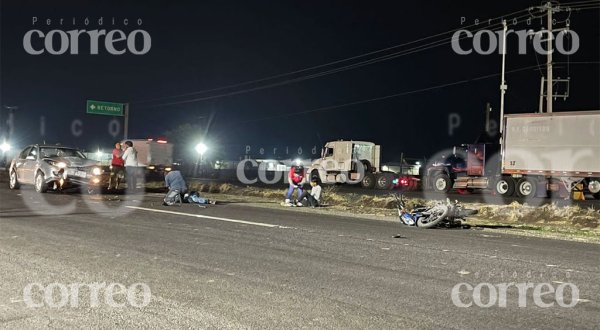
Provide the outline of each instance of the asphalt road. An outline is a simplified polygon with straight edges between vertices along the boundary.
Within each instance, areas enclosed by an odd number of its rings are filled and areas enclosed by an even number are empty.
[[[267,208],[238,203],[225,203],[204,209],[191,205],[160,207],[160,195],[113,196],[109,202],[100,197],[49,193],[40,198],[33,190],[10,191],[2,186],[0,197],[0,328],[264,328],[446,329],[597,328],[600,323],[600,245],[517,236],[479,230],[424,230],[400,226],[394,222],[309,214],[293,208]],[[554,294],[546,295],[542,302],[553,303],[553,307],[538,307],[531,288],[523,298],[524,307],[518,307],[519,293],[514,287],[507,290],[506,308],[495,302],[489,307],[456,307],[452,300],[452,288],[463,282],[471,284],[545,283],[555,289],[566,283],[576,286],[580,299],[573,302],[567,288],[564,302]],[[44,288],[90,283],[119,283],[130,289],[140,282],[151,290],[151,299],[145,307],[132,306],[122,289],[114,299],[125,306],[114,307],[102,297],[95,306],[88,291],[79,291],[77,304],[69,300],[63,307],[51,308],[40,290],[35,290],[30,300],[23,290],[32,283],[38,283]],[[478,302],[471,291],[463,290],[458,297],[462,303]],[[58,302],[66,294],[57,289],[49,291],[49,302]],[[481,303],[490,303],[490,296],[484,288]],[[561,307],[558,303],[575,304],[574,308]],[[29,300],[42,307],[28,307]]]

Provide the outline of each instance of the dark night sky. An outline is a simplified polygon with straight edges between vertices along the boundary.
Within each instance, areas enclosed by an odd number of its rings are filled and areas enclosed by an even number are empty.
[[[206,124],[205,117],[214,116],[208,135],[214,146],[231,155],[241,154],[248,143],[254,148],[311,147],[323,141],[341,138],[373,141],[382,144],[385,160],[398,159],[400,151],[416,157],[426,156],[454,144],[473,142],[482,127],[485,102],[490,102],[496,111],[499,106],[499,77],[358,105],[300,115],[256,120],[414,90],[497,73],[500,69],[500,54],[457,56],[449,44],[390,60],[314,79],[238,95],[176,105],[160,105],[196,97],[173,98],[144,103],[139,101],[219,87],[293,71],[381,49],[458,28],[463,15],[471,25],[476,18],[488,19],[536,5],[539,1],[412,1],[93,1],[0,1],[1,28],[0,59],[0,104],[17,106],[15,144],[42,142],[60,142],[85,148],[108,147],[114,139],[108,133],[108,117],[85,115],[85,100],[91,99],[131,103],[130,138],[158,136],[185,123]],[[89,43],[81,39],[79,55],[29,55],[23,48],[23,35],[34,27],[46,32],[55,29],[96,29],[99,17],[104,17],[106,30],[121,29],[127,33],[138,27],[122,25],[122,19],[143,20],[142,27],[152,37],[152,49],[145,55],[109,55],[101,44],[99,55],[89,55]],[[600,64],[574,64],[570,66],[571,96],[567,101],[557,100],[555,110],[600,110]],[[507,75],[506,113],[532,112],[537,110],[541,74],[534,68]],[[580,50],[568,59],[573,62],[600,62],[600,10],[596,9],[571,14],[571,26],[580,36]],[[533,48],[529,43],[526,55],[516,54],[516,41],[508,40],[507,71],[537,64]],[[459,113],[462,125],[449,135],[449,113]],[[83,121],[83,134],[75,139],[70,128],[74,118]],[[566,65],[557,65],[555,76],[569,76]],[[539,19],[529,27],[522,21],[515,29],[540,28]],[[46,136],[40,136],[40,115],[46,119]],[[228,92],[262,85],[257,84],[224,91]],[[49,27],[40,22],[48,18],[54,21]],[[565,62],[568,57],[560,55],[554,61]],[[87,28],[82,21],[87,17],[92,21]],[[432,40],[450,40],[449,34]],[[70,23],[58,26],[60,17]],[[121,23],[107,25],[113,17]],[[41,21],[32,27],[32,17]],[[294,77],[326,70],[318,69]],[[219,91],[201,95],[208,96],[223,93]],[[546,57],[539,55],[538,60],[543,64]],[[74,17],[77,21],[74,28],[70,22]]]

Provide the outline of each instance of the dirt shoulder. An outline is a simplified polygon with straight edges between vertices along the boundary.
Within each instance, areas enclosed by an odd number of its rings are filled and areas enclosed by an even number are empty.
[[[525,204],[513,203],[509,205],[493,205],[468,203],[465,207],[479,210],[479,214],[468,218],[467,223],[474,229],[529,236],[571,240],[596,243],[600,243],[600,210],[591,208],[584,208],[577,206],[559,206],[552,204],[536,207]],[[282,188],[237,187],[230,184],[207,184],[192,182],[190,188],[219,201],[243,203],[253,207],[284,209],[294,212],[306,212],[340,216],[365,218],[382,221],[398,221],[395,200],[392,196],[368,196],[349,193],[339,193],[335,186],[323,187],[323,193],[325,207],[314,208],[288,207],[281,206],[286,190]],[[418,205],[426,205],[433,202],[411,198],[408,202],[408,208]]]

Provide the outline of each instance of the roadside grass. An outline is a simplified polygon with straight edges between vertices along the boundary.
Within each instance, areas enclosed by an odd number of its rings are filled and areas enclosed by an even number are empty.
[[[595,238],[600,239],[600,210],[589,207],[585,208],[576,205],[568,206],[560,206],[553,204],[534,206],[514,202],[508,205],[494,205],[475,203],[463,203],[465,207],[479,210],[478,214],[468,218],[467,223],[475,227],[490,228],[508,228],[531,232]],[[371,196],[352,193],[341,193],[337,186],[323,186],[323,194],[324,210],[348,212],[355,214],[362,214],[377,215],[383,217],[396,217],[396,201],[392,195],[385,196]],[[278,188],[249,186],[241,187],[226,183],[206,183],[191,181],[189,189],[205,193],[229,195],[239,199],[245,196],[256,197],[268,202],[279,203],[283,201],[287,188],[283,187]],[[407,208],[411,209],[418,205],[430,205],[437,202],[411,198],[406,200]],[[147,187],[156,188],[162,183],[148,183]]]

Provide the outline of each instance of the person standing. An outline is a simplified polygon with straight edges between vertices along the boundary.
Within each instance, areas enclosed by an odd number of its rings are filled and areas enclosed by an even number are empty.
[[[292,206],[293,204],[291,200],[295,189],[297,189],[297,198],[299,199],[303,191],[302,187],[302,183],[304,178],[304,168],[302,164],[292,165],[288,174],[289,187],[284,204],[287,206]],[[302,206],[299,200],[296,202],[296,206]]]
[[[129,190],[134,191],[137,189],[137,166],[138,168],[137,151],[133,146],[132,142],[128,140],[124,143],[125,145],[125,150],[123,153],[122,158],[124,162],[126,177],[127,185]]]
[[[122,156],[123,152],[121,146],[121,144],[117,142],[112,152],[111,168],[109,182],[108,186],[108,190],[110,190],[114,182],[114,189],[118,189],[120,183],[120,179],[124,176],[124,162]]]

